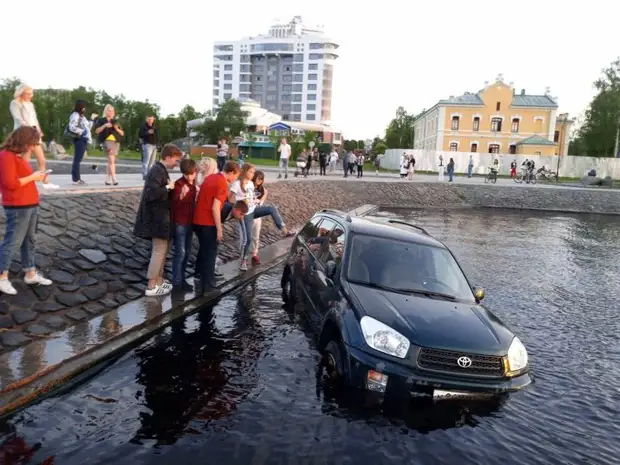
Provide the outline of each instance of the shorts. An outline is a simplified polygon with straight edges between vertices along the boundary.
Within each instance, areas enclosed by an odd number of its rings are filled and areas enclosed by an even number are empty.
[[[104,141],[104,142],[103,146],[107,156],[116,156],[118,155],[120,146],[119,142],[111,141]]]

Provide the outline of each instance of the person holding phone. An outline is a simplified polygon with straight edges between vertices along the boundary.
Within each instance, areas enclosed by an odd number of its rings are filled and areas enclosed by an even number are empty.
[[[106,185],[118,185],[116,174],[116,158],[119,152],[121,139],[124,137],[124,133],[115,117],[115,110],[112,105],[108,104],[104,108],[104,116],[95,122],[95,132],[98,136],[98,140],[103,147],[108,159]]]
[[[0,292],[10,295],[16,295],[17,291],[8,279],[9,267],[16,252],[20,250],[20,262],[24,272],[24,282],[29,285],[39,285],[48,286],[52,284],[51,280],[47,279],[37,272],[35,265],[36,232],[38,223],[39,195],[35,182],[45,182],[48,174],[41,170],[34,172],[28,160],[31,154],[40,145],[40,132],[32,126],[21,126],[10,134],[0,147],[0,192],[6,220],[6,224],[3,238],[0,244]]]

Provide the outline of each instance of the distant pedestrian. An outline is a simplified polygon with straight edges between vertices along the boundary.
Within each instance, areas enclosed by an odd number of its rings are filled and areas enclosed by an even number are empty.
[[[288,143],[286,138],[282,138],[278,151],[280,155],[279,167],[278,172],[278,179],[282,179],[281,178],[282,171],[284,171],[285,179],[289,178],[288,177],[288,173],[289,161],[291,154],[291,147]]]
[[[473,157],[470,153],[468,164],[468,178],[470,178],[472,177],[473,167]]]
[[[34,127],[39,132],[40,143],[43,135],[41,130],[34,105],[32,101],[34,93],[33,88],[25,84],[20,84],[16,89],[14,93],[14,98],[9,105],[9,109],[14,121],[14,130],[24,126]],[[32,152],[36,158],[39,170],[44,171],[46,167],[46,159],[41,142]],[[29,161],[30,153],[26,160]]]
[[[39,194],[35,182],[42,182],[47,178],[47,173],[40,170],[34,173],[28,160],[32,152],[40,146],[40,132],[32,126],[20,126],[8,136],[4,143],[0,147],[0,192],[6,220],[3,238],[0,244],[0,292],[11,295],[16,295],[17,291],[8,279],[9,267],[14,256],[19,250],[20,254],[20,265],[25,273],[24,282],[29,285],[38,285],[49,286],[53,282],[38,273],[35,266],[36,249],[36,234],[38,221],[39,203]]]
[[[334,146],[329,156],[329,170],[330,174],[335,173],[336,165],[338,161],[338,153],[335,148]]]
[[[141,238],[151,240],[152,244],[152,251],[147,273],[148,285],[144,295],[154,297],[168,294],[172,289],[172,284],[164,279],[164,270],[166,258],[169,248],[172,235],[171,212],[171,192],[175,186],[175,182],[170,180],[169,171],[175,167],[183,156],[183,152],[175,145],[169,144],[163,147],[160,161],[156,162],[147,175],[136,218],[134,229],[134,235]]]
[[[142,156],[142,172],[143,180],[146,179],[148,172],[155,162],[156,158],[158,139],[158,131],[154,124],[155,122],[155,115],[149,115],[141,126],[139,132],[139,136],[141,144]]]
[[[74,109],[69,118],[69,121],[65,131],[65,135],[70,138],[74,146],[74,152],[71,173],[73,185],[81,186],[86,184],[81,178],[81,163],[84,157],[88,144],[92,142],[91,127],[91,122],[85,117],[86,106],[86,102],[82,100],[77,100],[75,104]]]
[[[328,154],[324,152],[320,152],[319,157],[320,175],[321,175],[325,176],[326,174],[327,165],[328,161]]]
[[[511,178],[515,178],[516,176],[517,163],[516,159],[513,159],[510,166],[510,176]]]
[[[409,155],[408,170],[408,179],[412,181],[413,177],[415,170],[415,159],[413,155]]]
[[[376,176],[379,176],[379,173],[381,165],[381,157],[378,153],[375,157],[374,162]]]
[[[443,155],[441,154],[439,154],[439,160],[438,175],[438,179],[439,181],[443,181],[444,179],[444,164]]]
[[[124,136],[124,132],[121,128],[118,121],[115,116],[115,109],[111,104],[107,104],[104,108],[104,115],[96,121],[94,128],[95,132],[98,136],[99,143],[102,145],[107,157],[107,173],[105,185],[118,185],[118,181],[116,177],[116,159],[119,153],[121,140]]]
[[[455,166],[455,162],[454,162],[453,158],[450,158],[448,163],[447,166],[447,170],[449,178],[449,182],[453,182],[453,178]]]
[[[361,153],[357,158],[356,162],[357,164],[357,177],[362,179],[363,175],[363,171],[365,160],[365,156]]]
[[[228,158],[229,152],[229,147],[225,138],[224,138],[219,141],[217,149],[217,163],[218,171],[221,172]]]

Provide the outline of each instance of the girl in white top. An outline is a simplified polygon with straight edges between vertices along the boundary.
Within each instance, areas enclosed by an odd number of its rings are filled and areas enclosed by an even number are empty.
[[[33,89],[29,86],[25,84],[21,84],[16,89],[14,95],[14,99],[10,104],[9,108],[14,121],[14,130],[22,126],[26,126],[35,127],[39,132],[41,138],[43,136],[40,127],[35,108],[32,102],[33,94]],[[46,163],[45,157],[42,146],[38,145],[33,151],[38,164],[38,170],[45,171]],[[30,153],[24,155],[24,159],[30,160]],[[42,182],[48,182],[47,179]]]
[[[246,202],[248,206],[248,211],[243,219],[239,220],[238,230],[240,241],[240,270],[245,272],[248,268],[248,257],[252,243],[252,231],[254,218],[255,202],[255,188],[252,180],[255,173],[255,166],[249,163],[245,163],[242,167],[238,180],[230,186],[229,201],[234,204],[236,202],[241,200]]]

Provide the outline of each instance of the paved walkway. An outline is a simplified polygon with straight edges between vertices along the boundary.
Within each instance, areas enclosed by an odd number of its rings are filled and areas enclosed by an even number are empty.
[[[72,186],[71,175],[56,174],[51,173],[50,178],[50,183],[58,185],[60,189],[49,189],[39,188],[42,195],[72,192],[76,193],[111,190],[126,189],[130,188],[135,189],[143,187],[143,182],[141,174],[122,174],[118,175],[119,186],[105,186],[106,174],[85,174],[81,177],[87,184],[83,186]],[[401,180],[397,174],[387,173],[382,173],[378,176],[373,172],[369,172],[362,179],[367,182],[382,182],[389,181],[407,183],[439,183],[437,175],[416,174],[413,180]],[[538,183],[534,185],[522,184],[516,184],[513,180],[500,178],[494,186],[500,187],[511,186],[527,189],[533,188],[552,189],[564,188],[575,189],[584,189],[590,191],[599,189],[569,186],[553,183]],[[323,176],[313,175],[306,178],[297,178],[293,177],[294,170],[291,170],[287,182],[310,182],[318,180],[325,181],[341,181],[345,180],[340,172]],[[484,185],[484,177],[467,178],[466,176],[458,176],[454,178],[453,184],[474,185]],[[259,167],[266,175],[266,183],[277,181],[277,169],[272,167]],[[346,182],[360,182],[358,178],[354,176],[347,177]],[[180,177],[180,172],[176,168],[171,174],[173,179]],[[447,177],[443,182],[447,184]]]

